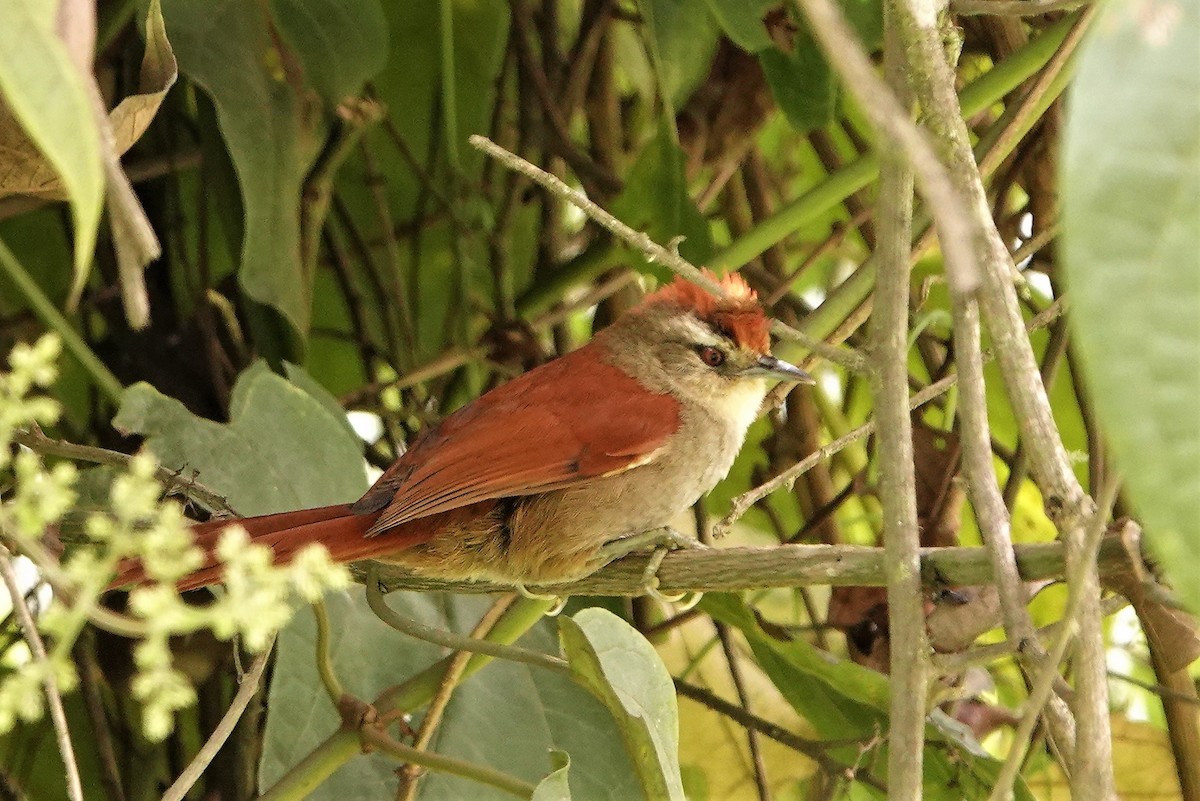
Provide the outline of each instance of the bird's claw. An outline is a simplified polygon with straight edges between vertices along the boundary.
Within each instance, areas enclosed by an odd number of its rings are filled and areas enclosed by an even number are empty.
[[[641,581],[642,594],[647,595],[663,604],[678,604],[683,601],[680,611],[686,611],[694,607],[699,601],[703,594],[694,592],[683,592],[672,594],[663,593],[659,588],[660,582],[657,573],[663,560],[670,550],[667,546],[661,544],[652,554],[643,571]]]

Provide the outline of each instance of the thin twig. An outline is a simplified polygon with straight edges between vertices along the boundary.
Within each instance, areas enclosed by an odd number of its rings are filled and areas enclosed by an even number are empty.
[[[522,173],[554,195],[572,204],[609,232],[643,254],[649,262],[660,264],[675,273],[715,294],[723,295],[724,291],[719,284],[706,277],[699,269],[675,252],[655,243],[648,235],[630,228],[579,192],[552,175],[479,135],[472,135],[469,140],[471,144],[512,169]],[[772,332],[781,338],[795,341],[820,356],[854,372],[861,372],[864,364],[861,354],[844,347],[832,346],[805,334],[778,321],[772,321]]]
[[[209,738],[188,766],[162,797],[161,801],[182,801],[188,792],[198,780],[232,733],[246,708],[257,691],[272,650],[274,638],[256,657],[249,669],[244,675],[240,686],[227,711]]]
[[[0,574],[9,593],[12,606],[20,622],[25,638],[34,661],[43,672],[42,680],[50,716],[56,736],[60,753],[64,766],[68,797],[73,801],[84,801],[83,793],[79,770],[70,736],[66,715],[53,667],[49,662],[46,649],[31,612],[19,587],[9,551],[0,547]]]
[[[738,657],[728,625],[714,619],[713,622],[741,708],[750,714],[750,697],[746,687]],[[770,801],[771,796],[766,774],[766,765],[763,756],[757,730],[745,726],[755,785],[760,801]]]
[[[959,408],[961,417],[962,462],[972,506],[984,541],[990,552],[996,572],[996,581],[1005,631],[1009,641],[1016,644],[1023,661],[1034,673],[1047,662],[1048,654],[1034,634],[1032,621],[1026,608],[1027,593],[1018,573],[1011,538],[1011,520],[995,474],[988,418],[982,356],[980,350],[981,334],[978,305],[973,298],[951,298],[956,367],[960,378]],[[1073,753],[1076,733],[1075,721],[1065,701],[1057,696],[1050,699],[1047,714],[1052,736],[1061,754]]]
[[[84,705],[91,722],[96,754],[99,762],[101,781],[108,801],[127,801],[113,742],[113,733],[106,714],[101,690],[102,672],[97,660],[95,650],[95,632],[91,629],[85,629],[76,643],[74,653]]]
[[[93,463],[127,468],[132,459],[131,455],[102,448],[76,444],[47,437],[38,427],[14,432],[13,441],[37,453]],[[155,478],[166,487],[176,489],[209,511],[235,515],[234,511],[224,497],[196,481],[183,478],[176,472],[160,466],[155,471]]]
[[[757,716],[740,707],[725,701],[707,690],[675,677],[674,686],[679,695],[689,698],[745,727],[749,731],[755,731],[807,757],[831,774],[842,775],[853,770],[853,779],[880,791],[886,791],[886,786],[867,771],[854,771],[852,767],[839,762],[828,754],[829,749],[845,743],[828,743],[799,736],[770,721]]]

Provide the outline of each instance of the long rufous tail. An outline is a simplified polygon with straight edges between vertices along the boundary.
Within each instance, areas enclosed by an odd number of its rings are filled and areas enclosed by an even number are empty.
[[[276,564],[288,564],[300,549],[311,543],[320,543],[326,547],[333,561],[343,563],[370,558],[402,549],[425,538],[421,536],[391,536],[369,537],[365,536],[380,514],[353,514],[349,505],[341,504],[305,510],[273,514],[249,518],[216,520],[192,526],[196,541],[206,554],[206,564],[176,583],[179,590],[191,590],[221,581],[221,566],[215,559],[214,551],[222,530],[233,524],[239,524],[247,530],[253,542],[269,546],[273,550]],[[139,584],[147,579],[140,560],[128,559],[119,566],[117,575],[110,585],[110,589]]]

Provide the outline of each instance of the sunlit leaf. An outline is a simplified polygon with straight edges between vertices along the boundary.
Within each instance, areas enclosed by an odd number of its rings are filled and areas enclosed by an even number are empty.
[[[1200,521],[1196,516],[1200,495],[1200,337],[1200,128],[1200,8],[1195,3],[1157,2],[1106,5],[1083,54],[1070,103],[1062,171],[1064,265],[1069,284],[1075,330],[1093,400],[1133,502],[1168,573],[1193,608],[1200,608]]]

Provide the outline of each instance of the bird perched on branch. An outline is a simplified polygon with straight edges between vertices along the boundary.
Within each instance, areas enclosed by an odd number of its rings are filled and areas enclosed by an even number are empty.
[[[306,544],[321,543],[338,563],[369,559],[397,563],[431,578],[481,580],[530,585],[569,580],[590,573],[620,554],[632,536],[666,526],[727,474],[772,380],[812,383],[806,372],[771,355],[766,317],[753,292],[739,275],[720,277],[723,298],[681,279],[651,294],[581,348],[493,389],[423,433],[358,502],[244,519],[214,521],[194,526],[197,542],[208,552],[209,563],[178,583],[182,590],[220,582],[220,568],[211,555],[219,533],[233,522],[245,527],[253,541],[271,546],[277,562],[287,562]],[[124,564],[112,586],[135,583],[145,578],[140,564]]]

